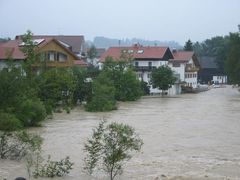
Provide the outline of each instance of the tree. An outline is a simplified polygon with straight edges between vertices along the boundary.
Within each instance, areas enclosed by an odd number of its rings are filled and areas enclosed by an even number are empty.
[[[21,50],[24,54],[25,58],[25,60],[23,64],[23,68],[26,74],[27,78],[30,82],[30,84],[32,79],[33,73],[33,65],[36,61],[36,56],[35,51],[37,47],[37,44],[32,40],[32,36],[33,34],[29,29],[26,34],[24,34],[22,38],[23,44]]]
[[[192,51],[193,49],[193,44],[190,39],[185,43],[184,48],[184,50],[187,51]]]
[[[227,56],[226,63],[226,69],[229,76],[230,80],[232,83],[240,85],[240,34],[238,33],[230,33],[229,51]]]
[[[39,77],[38,82],[39,80],[39,96],[46,106],[50,108],[56,108],[59,104],[63,106],[64,107],[68,107],[72,104],[73,94],[75,87],[73,74],[71,70],[72,69],[62,68],[54,68],[47,71],[40,76]],[[47,109],[48,113],[50,112]]]
[[[90,64],[93,65],[94,65],[94,60],[97,56],[97,51],[95,46],[93,45],[91,45],[91,46],[87,52],[87,56],[90,61]]]
[[[92,84],[91,82],[87,81],[88,76],[87,75],[87,71],[84,69],[77,67],[73,67],[72,69],[73,73],[75,88],[73,94],[73,103],[76,104],[78,102],[86,101],[90,98],[92,90],[91,84]]]
[[[154,89],[155,88],[160,88],[158,89],[162,90],[162,95],[164,94],[164,90],[168,90],[175,82],[176,81],[176,77],[174,76],[173,71],[169,68],[171,67],[165,66],[161,66],[152,71],[151,79],[151,83]]]
[[[116,101],[114,97],[115,95],[115,90],[114,85],[111,79],[110,80],[106,74],[107,73],[102,72],[94,81],[93,79],[92,89],[92,93],[91,97],[87,103],[86,108],[86,110],[91,111],[109,111],[115,109],[116,109]]]
[[[131,66],[129,62],[122,59],[121,59],[117,61],[113,61],[113,59],[108,57],[105,62],[103,69],[103,72],[105,72],[109,78],[113,81],[116,91],[115,96],[116,100],[121,101],[133,101],[139,98],[140,98],[143,93],[142,89],[141,88],[141,83],[136,77],[136,75],[131,68]]]
[[[140,151],[143,142],[135,132],[133,128],[129,126],[124,124],[112,123],[106,126],[104,121],[99,124],[99,126],[93,130],[93,134],[91,138],[84,144],[84,149],[87,154],[84,160],[85,164],[84,168],[90,175],[97,169],[101,169],[109,175],[111,180],[112,180],[119,174],[123,173],[123,166],[125,162],[132,158],[131,153],[133,151]]]

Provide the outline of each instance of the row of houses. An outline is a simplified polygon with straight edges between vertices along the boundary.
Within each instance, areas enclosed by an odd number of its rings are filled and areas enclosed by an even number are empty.
[[[128,47],[111,47],[107,50],[103,49],[97,49],[97,56],[91,61],[87,59],[87,49],[85,43],[84,36],[68,36],[56,35],[52,36],[40,35],[34,35],[32,38],[36,45],[36,54],[41,54],[41,61],[46,62],[47,67],[73,67],[71,66],[87,67],[90,62],[94,62],[95,67],[96,66],[102,67],[106,58],[108,56],[117,61],[121,59],[121,54],[126,54],[130,56],[132,60],[131,62],[138,78],[148,83],[150,82],[151,74],[152,70],[161,66],[167,65],[173,70],[178,80],[176,82],[168,92],[170,94],[177,94],[181,93],[181,87],[183,84],[188,87],[197,88],[199,78],[209,82],[209,76],[213,77],[214,73],[212,74],[206,72],[213,72],[207,70],[203,65],[212,61],[202,59],[198,59],[193,51],[182,51],[172,50],[168,47],[150,46],[145,47],[138,44]],[[23,45],[22,36],[15,36],[15,39],[4,42],[0,42],[0,70],[6,68],[10,56],[14,61],[16,65],[20,64],[25,58],[21,49]],[[226,78],[219,75],[213,78],[214,82],[226,83]],[[153,89],[150,85],[150,93],[160,93],[158,89]],[[36,68],[41,64],[35,63]]]
[[[178,80],[176,82],[168,92],[170,94],[181,94],[181,87],[183,84],[188,87],[197,88],[198,80],[198,72],[200,65],[198,59],[193,51],[179,51],[175,50],[171,51],[169,47],[162,47],[152,46],[144,47],[138,44],[133,45],[135,46],[129,47],[111,47],[105,52],[104,52],[100,58],[100,68],[104,63],[106,57],[112,57],[115,61],[121,60],[122,53],[126,53],[131,56],[132,60],[131,62],[134,68],[139,79],[149,83],[150,87],[150,93],[160,93],[160,91],[151,87],[150,82],[151,74],[152,70],[161,66],[169,66],[173,71]]]

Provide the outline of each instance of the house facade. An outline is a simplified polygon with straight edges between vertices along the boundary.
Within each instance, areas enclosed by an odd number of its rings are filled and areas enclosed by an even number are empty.
[[[173,53],[174,58],[169,60],[169,65],[173,71],[174,71],[179,75],[181,83],[185,86],[193,88],[197,88],[198,84],[198,72],[200,68],[200,65],[198,60],[194,52],[192,51],[179,51],[173,50],[172,55]]]
[[[227,82],[227,75],[221,71],[218,67],[216,63],[216,58],[214,57],[205,56],[200,58],[199,59],[199,60],[201,68],[199,72],[198,73],[198,77],[200,82],[206,84],[217,83],[222,84],[226,84]]]
[[[130,60],[130,62],[133,66],[139,80],[142,80],[146,82],[150,85],[150,93],[161,93],[161,91],[160,90],[156,88],[152,88],[150,84],[151,74],[152,70],[161,66],[167,66],[169,62],[169,60],[174,58],[174,57],[169,47],[160,47],[156,46],[152,47],[145,47],[135,44],[137,45],[135,45],[131,47],[111,47],[104,53],[103,54],[100,59],[100,67],[102,66],[104,62],[107,57],[111,57],[115,60],[117,61],[121,59],[124,59],[123,56],[125,55],[125,60]],[[181,93],[181,89],[180,86],[179,81],[175,81],[177,82],[168,90],[168,94],[177,94]],[[179,77],[176,73],[175,76],[179,78]]]
[[[33,34],[32,39],[47,39],[51,38],[56,40],[59,42],[73,53],[81,59],[84,59],[86,56],[87,52],[87,48],[86,48],[84,36],[80,35],[34,35]],[[20,39],[21,41],[22,35],[19,35],[15,37],[16,40]]]
[[[70,67],[74,66],[77,62],[81,61],[82,62],[81,66],[86,66],[82,60],[69,49],[56,39],[48,37],[49,38],[39,39],[33,39],[33,41],[36,45],[35,52],[38,56],[37,57],[37,61],[33,66],[33,68],[37,68],[41,66],[42,66],[43,62],[48,68],[55,67]],[[21,49],[24,45],[24,44],[20,38],[16,38],[15,40],[11,40],[0,44],[0,70],[7,67],[7,60],[8,62],[10,57],[11,58],[16,66],[20,66],[21,62],[25,60],[25,57]]]

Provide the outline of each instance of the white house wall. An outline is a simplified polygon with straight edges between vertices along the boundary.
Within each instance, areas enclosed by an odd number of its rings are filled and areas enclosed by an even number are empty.
[[[177,74],[181,75],[180,76],[180,80],[182,81],[185,81],[185,63],[180,63],[180,67],[173,67],[173,64],[171,63],[169,63],[169,66],[172,70],[173,71]]]

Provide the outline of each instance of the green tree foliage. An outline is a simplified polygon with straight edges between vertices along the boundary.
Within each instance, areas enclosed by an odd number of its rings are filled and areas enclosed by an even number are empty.
[[[49,107],[55,108],[59,105],[61,105],[67,107],[71,105],[73,97],[73,93],[75,88],[73,73],[72,73],[71,69],[55,68],[49,70],[42,74],[39,80],[39,96],[46,106]]]
[[[109,111],[115,109],[116,109],[116,101],[114,97],[115,93],[115,90],[114,85],[111,79],[110,80],[106,74],[107,73],[102,72],[93,82],[92,87],[92,95],[91,99],[87,102],[86,109],[86,110],[91,111]]]
[[[17,111],[16,115],[21,122],[22,122],[25,127],[30,126],[35,126],[39,125],[39,123],[45,119],[47,115],[46,112],[45,106],[44,105],[40,100],[39,98],[35,98],[33,99],[27,99],[21,103]]]
[[[97,50],[95,46],[93,45],[91,45],[91,46],[87,52],[87,56],[89,60],[90,58],[90,64],[93,65],[94,64],[94,60],[97,56]]]
[[[26,74],[27,78],[30,82],[32,81],[33,73],[33,64],[36,63],[36,55],[35,51],[37,47],[37,44],[32,40],[32,36],[33,34],[29,29],[26,34],[24,34],[22,38],[23,44],[23,45],[21,49],[25,56],[25,60],[23,64],[23,68]]]
[[[23,127],[22,122],[18,119],[17,119],[15,115],[8,113],[1,113],[0,111],[0,130],[3,131],[15,131],[21,129]]]
[[[201,43],[198,42],[194,43],[193,48],[196,54],[201,57],[204,56],[215,57],[217,66],[218,66],[219,70],[219,72],[224,73],[224,64],[226,57],[227,59],[227,55],[229,44],[229,36],[217,36],[210,39],[208,39]]]
[[[15,68],[10,71],[6,69],[0,71],[0,109],[4,111],[12,112],[16,111],[16,109],[19,105],[24,97],[27,90],[26,83],[24,79],[25,78],[21,76],[21,70]]]
[[[230,80],[232,83],[240,85],[240,34],[238,33],[230,33],[229,40],[229,51],[226,60],[226,69],[229,76]]]
[[[92,87],[92,83],[87,80],[88,76],[88,72],[84,69],[76,67],[75,67],[72,69],[73,73],[75,88],[73,94],[73,103],[76,104],[77,102],[88,101],[89,101],[91,97]]]
[[[190,39],[185,43],[184,48],[184,50],[187,51],[192,51],[193,49],[193,44]]]
[[[155,88],[160,88],[158,89],[162,90],[162,96],[164,91],[164,90],[168,90],[175,82],[176,81],[176,77],[174,76],[173,71],[169,68],[171,67],[165,66],[161,66],[152,71],[151,79],[151,83],[154,89]]]
[[[42,163],[38,164],[38,167],[34,169],[33,173],[32,173],[35,178],[42,177],[51,177],[49,178],[57,177],[61,177],[66,175],[70,173],[70,169],[71,171],[73,168],[73,164],[75,164],[71,162],[69,157],[68,156],[64,159],[62,159],[59,161],[55,161],[51,160],[51,156],[49,155],[46,163],[40,162]]]
[[[129,126],[124,124],[112,123],[106,126],[105,122],[101,122],[97,128],[93,130],[93,134],[91,138],[87,142],[84,149],[87,154],[84,160],[85,164],[84,169],[90,174],[91,174],[98,169],[102,170],[108,174],[111,180],[113,180],[115,177],[123,172],[123,166],[125,162],[132,158],[132,151],[140,151],[143,142],[135,132],[133,128]]]
[[[116,100],[121,101],[133,101],[139,98],[140,98],[143,93],[142,89],[141,88],[141,83],[136,77],[136,75],[131,68],[130,63],[124,60],[114,61],[113,60],[113,59],[109,57],[105,61],[103,70],[107,75],[113,82],[116,90],[115,96]]]

